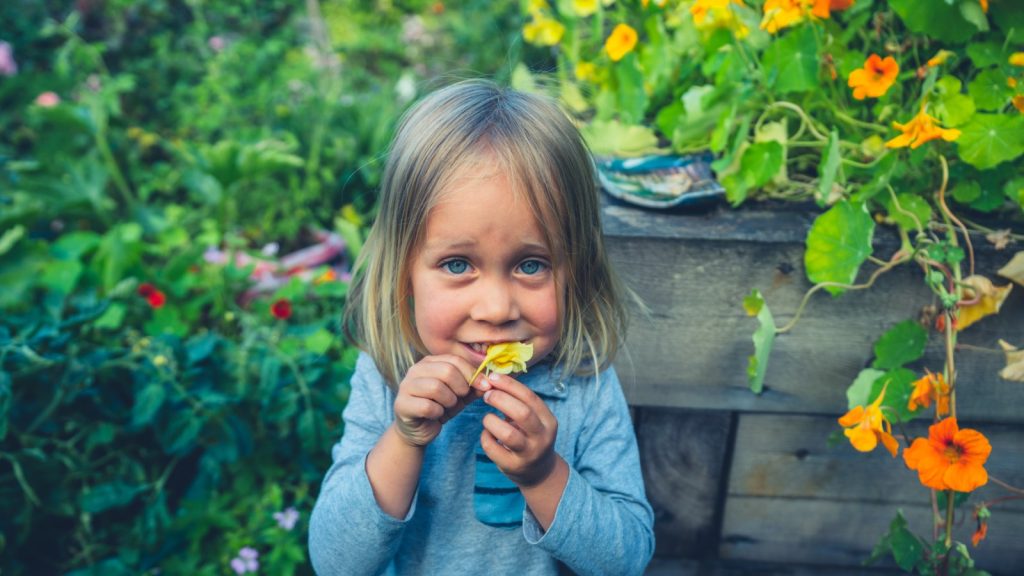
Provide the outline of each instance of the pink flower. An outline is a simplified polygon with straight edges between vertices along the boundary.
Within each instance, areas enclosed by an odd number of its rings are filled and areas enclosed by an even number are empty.
[[[16,61],[14,59],[13,48],[7,41],[0,41],[0,75],[7,76],[12,76],[16,74],[18,70]]]
[[[294,527],[299,517],[298,511],[293,507],[289,507],[282,512],[274,512],[273,517],[277,522],[279,527],[280,527],[287,531],[291,531]]]
[[[211,49],[215,52],[219,53],[224,49],[226,44],[224,39],[219,36],[213,36],[208,39],[208,44]]]
[[[259,568],[259,563],[257,559],[259,555],[258,551],[250,547],[244,547],[239,552],[238,556],[230,561],[230,566],[239,576],[249,572],[257,572]]]
[[[61,101],[60,97],[55,93],[51,91],[47,91],[38,95],[35,100],[35,104],[44,108],[51,108],[59,104]]]

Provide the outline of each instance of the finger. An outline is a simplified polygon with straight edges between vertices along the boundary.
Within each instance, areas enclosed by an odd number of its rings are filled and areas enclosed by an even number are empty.
[[[554,418],[545,402],[531,389],[517,380],[507,375],[492,373],[488,377],[488,381],[490,385],[497,389],[507,393],[527,406],[544,422],[549,422]]]
[[[506,447],[501,444],[488,430],[484,429],[481,433],[480,441],[482,449],[489,459],[495,463],[500,470],[508,469],[515,465],[515,455]]]
[[[406,417],[436,420],[444,416],[445,410],[442,405],[429,399],[415,396],[402,395],[396,398],[395,405],[395,413]]]
[[[452,391],[448,384],[436,378],[426,377],[418,377],[413,379],[409,382],[408,393],[412,396],[429,399],[439,404],[447,409],[455,407],[459,403],[459,398],[454,391]]]
[[[470,393],[473,388],[469,380],[477,368],[463,358],[455,355],[448,354],[427,357],[424,368],[429,370],[431,375],[440,379],[447,383],[458,396],[465,396]]]
[[[512,395],[502,390],[493,389],[484,394],[484,402],[497,409],[525,432],[540,432],[544,427],[534,410]]]
[[[525,450],[528,446],[528,439],[526,435],[522,430],[511,423],[504,420],[494,414],[487,414],[483,419],[483,423],[484,429],[488,432],[508,450],[514,452],[520,452]]]

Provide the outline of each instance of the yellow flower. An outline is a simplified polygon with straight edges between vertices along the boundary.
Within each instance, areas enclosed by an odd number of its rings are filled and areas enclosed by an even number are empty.
[[[882,412],[880,407],[886,391],[884,386],[875,401],[867,407],[857,406],[838,420],[839,424],[845,428],[844,434],[848,437],[853,447],[857,450],[863,452],[870,452],[881,442],[894,458],[898,450],[898,443],[891,433],[891,425]]]
[[[157,354],[159,355],[154,356],[152,361],[154,365],[158,367],[165,365],[169,362],[168,361],[167,357],[161,354]]]
[[[893,126],[903,133],[885,143],[888,148],[896,148],[910,146],[913,150],[931,140],[940,138],[946,141],[954,141],[960,136],[961,132],[955,129],[943,129],[936,124],[936,119],[927,114],[923,106],[921,111],[912,119],[904,125],[893,121]]]
[[[1012,66],[1024,67],[1024,52],[1015,52],[1009,56],[1008,61]]]
[[[527,372],[527,363],[533,356],[533,345],[514,342],[510,342],[492,345],[488,347],[486,356],[469,381],[471,384],[485,367],[489,373],[494,372],[505,374],[516,372]]]
[[[1017,95],[1012,98],[1012,104],[1019,112],[1024,113],[1024,95]]]
[[[946,63],[949,58],[955,54],[951,51],[945,50],[939,50],[934,56],[927,61],[926,65],[929,67],[936,67]]]
[[[792,26],[802,22],[805,18],[812,0],[767,0],[763,7],[764,15],[760,27],[768,32],[773,34],[784,28]]]
[[[637,43],[638,37],[637,33],[633,28],[626,24],[620,22],[612,31],[606,40],[605,45],[605,49],[611,59],[616,62],[620,60],[627,54],[634,50]]]
[[[572,6],[573,10],[577,16],[584,17],[594,14],[598,9],[599,4],[598,0],[572,0]]]
[[[565,30],[564,26],[559,22],[540,13],[536,13],[531,21],[524,26],[523,31],[524,40],[532,44],[544,46],[553,46],[558,44],[564,34]]]
[[[730,6],[732,4],[743,6],[742,0],[698,0],[691,6],[690,11],[697,29],[702,30],[728,29],[733,31],[737,39],[741,39],[749,35],[749,30],[736,16]]]
[[[865,62],[862,68],[852,71],[848,78],[848,85],[853,88],[853,97],[858,100],[862,100],[866,97],[877,98],[885,94],[894,83],[899,71],[899,66],[893,57],[889,56],[883,59],[876,54],[871,54]]]
[[[582,61],[576,64],[574,71],[576,78],[582,81],[588,81],[592,82],[597,80],[597,66],[593,63]]]
[[[529,0],[527,5],[527,9],[530,14],[535,14],[549,9],[549,6],[546,0]]]

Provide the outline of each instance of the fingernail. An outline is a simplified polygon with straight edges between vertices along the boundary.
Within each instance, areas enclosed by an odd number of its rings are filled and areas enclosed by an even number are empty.
[[[496,372],[493,372],[488,375],[488,379],[495,382],[499,380],[500,376],[500,374]]]
[[[490,395],[493,393],[493,390],[488,390],[483,396],[483,398],[485,402],[488,402],[489,400]]]
[[[479,389],[484,390],[490,390],[491,386],[489,382],[488,382],[486,378],[479,380],[478,386]]]

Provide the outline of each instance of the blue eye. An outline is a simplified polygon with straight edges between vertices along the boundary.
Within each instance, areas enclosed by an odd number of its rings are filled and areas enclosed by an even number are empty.
[[[451,274],[462,274],[466,272],[468,268],[468,264],[465,260],[459,259],[452,259],[442,263],[441,267]]]
[[[530,275],[534,275],[539,273],[543,271],[545,264],[538,260],[528,260],[520,264],[520,270],[525,274]]]

